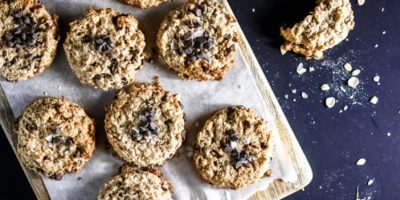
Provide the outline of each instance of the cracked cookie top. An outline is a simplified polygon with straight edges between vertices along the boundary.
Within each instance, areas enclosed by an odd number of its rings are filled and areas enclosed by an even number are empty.
[[[28,80],[41,73],[50,66],[54,59],[56,52],[59,39],[57,28],[57,24],[58,16],[50,14],[37,0],[5,0],[0,2],[0,75],[9,81]]]
[[[221,80],[233,64],[234,60],[233,56],[236,49],[237,37],[236,19],[216,0],[191,0],[176,10],[171,12],[163,21],[157,37],[157,44],[160,56],[165,63],[171,68],[176,71],[182,79],[205,80]]]
[[[121,91],[117,94],[116,99],[107,109],[105,120],[105,128],[108,139],[113,148],[121,158],[128,162],[141,167],[163,164],[165,160],[172,157],[183,142],[184,136],[184,114],[177,95],[174,95],[164,90],[160,84],[134,84],[125,91]]]
[[[266,122],[253,111],[242,106],[235,106],[222,109],[213,114],[206,122],[202,130],[198,133],[194,149],[193,159],[196,167],[202,177],[208,182],[217,187],[225,187],[235,189],[254,183],[264,176],[269,173],[269,169],[273,150],[272,133],[267,127]]]
[[[70,23],[70,30],[67,35],[64,45],[65,52],[70,66],[82,83],[105,90],[111,89],[119,89],[133,82],[137,71],[143,66],[144,58],[143,51],[145,47],[144,35],[138,28],[138,21],[130,14],[124,14],[115,12],[109,8],[96,10],[88,9],[85,18]]]
[[[30,168],[38,173],[50,178],[59,179],[66,173],[79,171],[91,157],[95,147],[95,131],[94,122],[85,112],[80,106],[63,98],[45,97],[37,100],[31,103],[20,116],[17,125],[18,143],[17,150],[23,163]]]

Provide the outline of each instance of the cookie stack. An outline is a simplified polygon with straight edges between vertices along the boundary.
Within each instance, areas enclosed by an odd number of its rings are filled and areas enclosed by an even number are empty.
[[[63,46],[69,65],[82,84],[105,91],[110,89],[119,90],[114,101],[106,109],[104,124],[107,138],[116,153],[125,163],[120,172],[104,185],[98,195],[98,199],[172,199],[172,186],[162,176],[158,168],[164,165],[166,160],[171,159],[182,145],[185,137],[185,117],[179,96],[164,90],[160,83],[135,83],[135,76],[142,67],[144,62],[145,37],[138,27],[138,22],[132,14],[119,13],[109,8],[95,10],[90,7],[84,17],[70,23],[70,28]],[[216,0],[191,0],[164,18],[156,38],[158,50],[161,60],[184,80],[222,80],[233,64],[238,39],[236,19]],[[273,149],[272,134],[265,121],[252,110],[241,106],[233,106],[216,111],[206,122],[195,141],[193,158],[196,168],[204,180],[217,187],[236,189],[255,182],[270,173],[270,163]],[[90,159],[95,148],[95,131],[94,120],[90,118],[80,106],[64,98],[46,97],[32,102],[21,115],[17,123],[18,143],[18,152],[24,164],[39,174],[59,181],[65,173],[79,172]],[[39,74],[53,62],[59,38],[57,30],[57,16],[49,14],[37,0],[0,1],[1,20],[0,41],[0,74],[10,81],[30,79]],[[130,4],[143,8],[152,7],[164,2],[164,0],[149,0],[145,1],[125,0]]]

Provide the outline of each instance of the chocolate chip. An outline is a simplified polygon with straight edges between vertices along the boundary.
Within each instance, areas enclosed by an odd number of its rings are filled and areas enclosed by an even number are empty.
[[[187,48],[183,50],[185,54],[189,55],[193,53],[193,52],[192,48],[188,47],[190,48]]]
[[[96,37],[94,41],[95,41],[95,45],[96,49],[100,52],[107,52],[111,50],[114,46],[114,40],[110,37],[112,36],[105,35],[101,35],[97,37]]]
[[[92,42],[92,38],[88,35],[84,35],[82,38],[82,42],[85,43],[91,43]]]
[[[192,34],[190,33],[185,33],[183,36],[183,40],[186,41],[191,39],[192,38]]]
[[[153,135],[158,135],[158,130],[156,122],[155,113],[154,109],[150,108],[146,108],[138,117],[139,121],[139,127],[133,127],[132,130],[132,138],[137,141],[141,141],[144,137],[147,137]]]
[[[109,67],[110,71],[112,74],[116,74],[118,71],[117,64],[118,66],[118,61],[116,59],[112,59],[111,62],[110,66]]]
[[[54,174],[49,177],[51,179],[57,180],[61,180],[62,179],[62,175],[60,174]]]
[[[14,15],[14,19],[15,21],[18,25],[16,28],[9,30],[3,35],[3,39],[7,42],[7,46],[11,48],[19,48],[28,47],[32,46],[36,44],[36,40],[34,35],[36,32],[36,25],[31,16],[25,15],[24,15],[20,12],[19,12]]]
[[[65,141],[65,145],[70,146],[74,144],[72,143],[74,143],[72,138],[68,137]]]

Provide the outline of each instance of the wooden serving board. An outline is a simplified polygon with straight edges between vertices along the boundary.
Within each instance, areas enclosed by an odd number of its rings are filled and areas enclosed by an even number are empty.
[[[239,46],[244,57],[250,69],[252,75],[263,98],[265,105],[274,117],[276,126],[278,128],[279,136],[282,142],[289,154],[297,175],[297,181],[292,183],[288,183],[278,180],[274,180],[270,185],[267,190],[258,193],[251,197],[251,200],[273,200],[283,198],[303,188],[310,183],[312,176],[312,170],[289,124],[260,66],[242,30],[239,27]],[[2,87],[0,85],[0,124],[4,131],[18,160],[19,160],[23,170],[34,192],[38,199],[42,200],[46,200],[50,199],[49,195],[45,186],[42,178],[34,172],[28,169],[22,164],[16,151],[17,137],[13,130],[15,118],[7,97]],[[234,15],[227,0],[222,0],[223,3],[230,12]]]

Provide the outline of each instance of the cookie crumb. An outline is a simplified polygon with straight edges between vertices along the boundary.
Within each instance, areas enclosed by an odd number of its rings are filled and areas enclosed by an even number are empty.
[[[380,76],[379,75],[375,75],[373,78],[373,81],[377,83],[379,86],[380,84]]]
[[[309,67],[309,72],[314,72],[315,70],[315,68],[313,67]]]
[[[348,79],[347,83],[350,87],[355,88],[359,85],[360,82],[358,78],[356,77],[352,77]]]
[[[290,97],[288,96],[290,95],[286,94],[284,95],[285,99],[288,99]]]
[[[370,103],[375,104],[377,104],[379,99],[377,98],[379,97],[373,96],[372,98],[371,96]]]
[[[303,63],[299,63],[299,65],[297,67],[296,72],[300,75],[304,74],[307,70],[306,67],[305,69]]]
[[[252,12],[255,13],[256,9],[254,8],[252,8]]]
[[[369,181],[368,179],[367,185],[369,186],[373,184],[375,180],[376,179],[370,179]]]
[[[346,63],[344,66],[344,69],[349,72],[352,71],[352,67],[350,63]]]
[[[357,166],[361,166],[365,165],[366,161],[366,159],[362,158],[361,158],[357,160],[356,163]]]
[[[308,98],[308,94],[304,92],[302,92],[301,95],[303,99],[307,99]]]
[[[352,76],[358,76],[361,72],[361,70],[359,69],[355,69],[354,71],[353,69]]]
[[[327,84],[322,84],[320,87],[320,88],[322,91],[326,91],[330,90],[330,86]]]
[[[336,99],[333,97],[329,97],[325,99],[325,103],[326,107],[330,108],[334,107],[335,103],[336,103]]]
[[[348,110],[348,106],[346,104],[343,108],[344,111]]]
[[[365,4],[365,0],[357,0],[358,5],[361,6]]]
[[[297,90],[296,89],[292,89],[292,93],[295,94],[297,93]]]
[[[384,31],[383,30],[382,35],[385,35],[386,33],[386,31]]]
[[[373,47],[378,48],[379,46],[379,44],[375,44],[375,46]]]
[[[390,131],[389,133],[388,131],[387,136],[390,137],[391,135]]]

